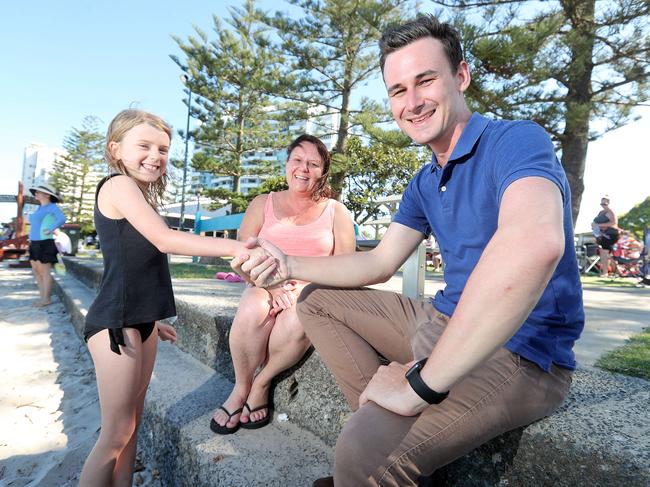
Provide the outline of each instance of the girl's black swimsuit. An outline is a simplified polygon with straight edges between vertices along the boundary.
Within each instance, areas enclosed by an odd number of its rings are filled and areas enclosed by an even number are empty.
[[[104,329],[109,329],[111,348],[115,353],[120,354],[119,345],[124,345],[122,328],[127,327],[137,328],[140,332],[143,341],[152,333],[154,321],[177,315],[176,311],[167,255],[161,252],[132,226],[126,219],[111,219],[104,216],[98,208],[97,197],[100,189],[106,181],[120,174],[113,174],[101,180],[98,184],[95,197],[94,218],[96,230],[102,245],[102,251],[104,262],[104,271],[98,295],[87,313],[84,334],[86,341],[94,334]]]

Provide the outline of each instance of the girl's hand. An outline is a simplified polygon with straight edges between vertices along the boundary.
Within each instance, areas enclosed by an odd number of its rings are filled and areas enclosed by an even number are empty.
[[[170,325],[159,322],[157,322],[158,331],[158,335],[161,341],[169,341],[173,344],[175,344],[177,339],[177,334],[175,328]]]

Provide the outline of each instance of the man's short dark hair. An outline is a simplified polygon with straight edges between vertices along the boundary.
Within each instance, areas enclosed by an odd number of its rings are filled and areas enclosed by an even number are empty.
[[[460,36],[457,30],[449,23],[441,23],[434,15],[429,14],[425,15],[421,15],[412,20],[394,27],[390,28],[384,33],[379,41],[380,55],[380,66],[383,74],[386,59],[388,55],[420,39],[431,37],[438,40],[442,43],[444,50],[454,74],[456,73],[459,65],[463,58],[463,53],[460,41]]]

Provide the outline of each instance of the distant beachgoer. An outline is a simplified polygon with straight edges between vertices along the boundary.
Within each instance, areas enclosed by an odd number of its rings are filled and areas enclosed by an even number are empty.
[[[595,235],[600,246],[599,250],[600,260],[599,264],[601,276],[608,276],[609,258],[614,245],[619,237],[618,221],[614,211],[609,207],[610,199],[606,196],[601,199],[601,204],[602,209],[593,220],[592,226]]]
[[[53,280],[51,273],[52,264],[59,262],[57,256],[58,251],[54,241],[54,231],[65,223],[66,218],[56,204],[61,201],[61,197],[51,185],[44,183],[28,189],[40,204],[39,208],[29,216],[30,229],[29,236],[29,255],[30,263],[40,294],[40,300],[33,305],[37,307],[43,307],[51,304],[51,295]]]

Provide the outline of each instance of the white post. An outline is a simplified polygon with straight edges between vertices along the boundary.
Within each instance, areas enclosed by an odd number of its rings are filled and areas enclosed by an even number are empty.
[[[424,289],[426,266],[426,244],[423,240],[408,258],[403,267],[403,273],[402,294],[413,299],[424,299]]]

